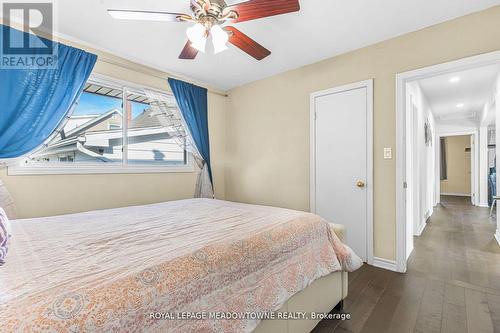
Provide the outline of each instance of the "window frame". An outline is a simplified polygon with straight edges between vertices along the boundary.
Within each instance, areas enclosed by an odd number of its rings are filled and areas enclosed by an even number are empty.
[[[159,164],[159,165],[128,163],[126,146],[127,144],[127,130],[128,132],[126,117],[122,117],[123,148],[122,163],[111,163],[107,164],[99,163],[91,163],[71,164],[66,162],[52,163],[26,164],[24,158],[16,165],[8,166],[8,175],[29,175],[84,174],[137,174],[144,173],[148,174],[153,173],[181,173],[194,172],[194,165],[192,155],[188,151],[186,154],[186,164],[178,165]],[[127,96],[124,92],[142,92],[146,89],[154,91],[164,95],[173,97],[171,92],[114,78],[100,74],[91,74],[87,82],[93,83],[111,88],[122,90],[122,112],[125,112],[124,108]],[[59,127],[56,131],[60,130]],[[46,141],[51,139],[52,136]]]

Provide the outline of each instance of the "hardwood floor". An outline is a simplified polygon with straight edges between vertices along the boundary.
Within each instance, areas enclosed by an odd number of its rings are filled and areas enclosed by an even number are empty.
[[[349,275],[349,294],[344,303],[344,312],[351,314],[351,321],[332,321],[322,320],[312,332],[319,333],[327,333],[390,332],[394,333],[407,332],[431,333],[436,332],[460,333],[465,332],[500,332],[500,247],[494,239],[495,226],[494,220],[489,218],[489,209],[474,207],[464,198],[442,196],[442,202],[435,210],[422,235],[414,238],[414,250],[409,260],[407,274],[401,274],[365,265],[357,271]]]

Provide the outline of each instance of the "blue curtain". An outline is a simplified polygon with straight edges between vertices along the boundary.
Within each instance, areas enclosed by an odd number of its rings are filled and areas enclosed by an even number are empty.
[[[12,158],[21,156],[33,150],[42,144],[56,130],[80,95],[97,59],[96,55],[91,54],[82,50],[51,41],[43,40],[55,47],[57,58],[57,66],[53,69],[42,68],[38,69],[8,69],[0,67],[0,158]],[[31,39],[37,39],[33,35],[22,32],[4,25],[0,25],[1,30],[0,39],[0,46],[6,33],[10,33],[11,38],[22,41],[24,36]]]
[[[207,89],[182,81],[170,78],[169,77],[168,81],[184,118],[198,150],[207,164],[210,178],[210,181],[213,183],[210,159],[210,153],[208,125],[208,112]]]

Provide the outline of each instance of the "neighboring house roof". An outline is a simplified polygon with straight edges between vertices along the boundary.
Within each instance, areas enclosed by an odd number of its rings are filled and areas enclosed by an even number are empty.
[[[102,161],[110,160],[88,148],[106,148],[118,145],[121,145],[122,129],[106,129],[93,131],[92,129],[98,126],[115,115],[123,116],[119,109],[112,109],[100,115],[97,115],[92,119],[64,133],[64,135],[59,136],[50,142],[47,147],[37,152],[37,156],[44,156],[77,151]],[[177,132],[160,124],[156,115],[151,108],[147,108],[130,122],[128,133],[128,138],[137,142],[144,142],[155,139],[163,135],[171,135]]]
[[[121,112],[117,109],[113,109],[101,115],[97,116],[89,121],[67,132],[65,132],[64,137],[67,138],[71,137],[76,136],[83,133],[87,130],[106,120],[110,118],[115,114],[117,114],[121,115]]]
[[[146,109],[139,115],[133,119],[132,120],[130,125],[129,128],[151,127],[155,126],[159,126],[160,124],[157,117],[153,114],[153,109],[151,108],[147,108],[149,109]]]
[[[93,157],[100,160],[104,162],[111,162],[111,160],[96,153],[92,151],[85,148],[82,144],[78,142],[76,145],[77,150],[91,157]]]

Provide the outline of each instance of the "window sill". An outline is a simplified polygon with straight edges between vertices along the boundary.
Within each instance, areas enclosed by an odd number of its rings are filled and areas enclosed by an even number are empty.
[[[165,173],[183,173],[194,172],[194,167],[192,163],[187,164],[189,165],[169,166],[165,166],[131,165],[127,166],[123,165],[117,166],[83,165],[75,166],[56,166],[52,165],[24,166],[14,166],[8,167],[8,175],[18,176],[19,175],[58,175],[109,174],[142,174]]]

